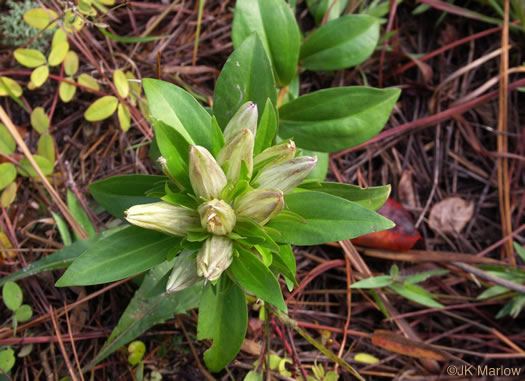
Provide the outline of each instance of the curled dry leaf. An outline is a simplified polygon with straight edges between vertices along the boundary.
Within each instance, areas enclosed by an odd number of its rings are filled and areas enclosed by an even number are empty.
[[[398,186],[399,202],[403,205],[410,208],[416,208],[417,206],[416,196],[414,190],[412,177],[413,173],[411,170],[405,170],[402,174]]]
[[[429,225],[432,230],[441,232],[442,233],[459,233],[472,218],[474,210],[474,203],[466,201],[458,197],[450,197],[439,202],[432,207],[429,218]]]

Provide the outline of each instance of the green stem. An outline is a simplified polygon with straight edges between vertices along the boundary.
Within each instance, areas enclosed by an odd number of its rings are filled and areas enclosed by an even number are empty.
[[[298,325],[296,321],[292,319],[286,314],[282,312],[273,306],[265,302],[265,306],[284,324],[290,328],[294,330],[323,354],[342,367],[351,373],[355,377],[361,381],[365,381],[364,379],[353,367],[333,353],[328,349],[309,335],[301,328]]]

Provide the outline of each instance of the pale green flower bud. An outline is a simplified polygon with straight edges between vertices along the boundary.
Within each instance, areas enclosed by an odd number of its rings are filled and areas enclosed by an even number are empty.
[[[191,251],[184,251],[175,259],[174,266],[168,281],[166,291],[169,293],[180,291],[193,285],[201,279],[197,273],[197,265],[195,257]]]
[[[213,234],[220,235],[228,235],[233,229],[236,223],[236,216],[234,211],[230,205],[225,201],[214,199],[199,206],[198,210],[202,228]]]
[[[191,184],[196,196],[211,200],[211,199],[218,198],[221,191],[227,183],[226,176],[211,154],[206,148],[199,146],[191,145],[189,155],[189,175]]]
[[[272,146],[266,149],[254,157],[254,167],[264,162],[268,162],[264,165],[271,165],[275,164],[292,159],[293,159],[296,153],[296,148],[295,143],[291,140]]]
[[[231,119],[224,130],[223,134],[227,145],[242,129],[249,129],[254,136],[256,134],[258,113],[257,105],[252,102],[248,102],[243,104],[236,113]]]
[[[204,245],[197,254],[197,267],[198,275],[203,277],[209,281],[213,281],[219,278],[222,273],[229,267],[233,259],[233,249],[232,242],[228,237],[213,235],[205,241]]]
[[[177,236],[186,236],[189,231],[200,228],[200,224],[198,214],[193,210],[161,201],[155,203],[136,205],[130,208],[125,212],[127,221],[132,224],[147,229],[153,230]]]
[[[256,179],[255,183],[259,185],[259,188],[276,188],[281,190],[285,194],[290,192],[304,180],[315,166],[317,162],[317,156],[312,157],[306,156],[302,156],[264,168]]]
[[[251,177],[253,170],[253,156],[254,142],[255,138],[253,133],[248,129],[243,129],[228,143],[221,149],[217,156],[217,161],[221,166],[228,162],[229,164],[226,172],[226,176],[229,181],[236,182],[239,178],[243,160],[246,164],[248,169],[248,176]]]
[[[250,218],[254,220],[261,225],[265,224],[272,218],[281,212],[284,206],[283,192],[278,189],[264,189],[260,188],[249,192],[235,200],[235,209],[238,215]]]

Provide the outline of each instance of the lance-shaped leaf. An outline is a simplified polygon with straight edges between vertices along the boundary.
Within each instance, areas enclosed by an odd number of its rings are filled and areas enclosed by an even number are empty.
[[[233,43],[235,48],[239,48],[242,42],[255,32],[259,35],[271,60],[277,82],[281,87],[289,84],[295,75],[297,68],[301,35],[293,13],[288,4],[283,0],[238,0],[236,3],[232,34]]]
[[[229,362],[233,360],[238,353],[244,340],[247,328],[248,318],[245,293],[226,276],[222,276],[219,280],[215,289],[209,282],[203,292],[199,307],[199,315],[197,331],[197,338],[200,340],[209,339],[213,340],[213,345],[204,353],[204,361],[209,370],[213,372],[217,372],[223,369]]]
[[[106,283],[122,279],[149,269],[165,260],[168,254],[181,240],[177,237],[171,237],[155,231],[130,226],[100,241],[77,258],[60,279],[56,283],[57,287],[80,285],[90,285]]]
[[[276,99],[276,91],[274,87],[274,81],[270,62],[259,37],[255,33],[249,37],[234,51],[225,64],[217,80],[216,87],[214,93],[213,112],[223,130],[233,116],[242,105],[249,101],[256,103],[260,114],[264,108],[268,97],[275,105]]]
[[[158,198],[147,197],[146,193],[159,183],[164,184],[168,179],[162,176],[144,175],[136,175],[125,175],[110,177],[110,178],[98,181],[89,185],[89,190],[94,199],[110,213],[115,217],[123,219],[125,210],[135,205],[158,202]]]
[[[321,23],[326,15],[327,12],[330,12],[326,19],[329,21],[338,18],[345,10],[348,4],[348,0],[338,0],[335,2],[332,0],[305,0],[308,8],[314,17],[317,24]]]
[[[159,285],[173,267],[173,261],[166,261],[151,269],[130,302],[110,336],[100,351],[90,364],[83,371],[87,371],[121,347],[139,336],[153,326],[172,318],[177,314],[182,314],[189,310],[198,306],[202,287],[202,283],[179,292],[170,294],[162,293],[152,296],[151,294]]]
[[[346,184],[330,182],[313,182],[306,182],[298,186],[302,189],[305,189],[313,191],[326,193],[343,198],[375,211],[380,208],[384,204],[390,193],[391,185],[365,188],[362,188],[358,186]]]
[[[281,234],[279,241],[296,245],[312,245],[354,238],[361,235],[376,231],[386,230],[395,226],[391,221],[362,206],[339,197],[320,192],[306,191],[285,195],[285,203],[287,210],[298,214],[304,218],[306,223],[297,220],[279,216],[274,217],[266,226],[278,230]]]
[[[297,145],[306,149],[325,152],[334,152],[358,145],[374,137],[383,127],[387,121],[400,93],[399,89],[377,89],[366,87],[344,87],[321,90],[302,96],[280,107],[280,125],[279,136],[283,138],[293,138]]]
[[[287,308],[283,298],[279,283],[270,270],[252,253],[237,245],[238,257],[235,257],[230,267],[232,274],[242,287],[252,294],[273,305],[284,312],[286,312]]]
[[[210,124],[211,122],[211,116],[189,93],[177,86],[163,81],[152,79],[143,79],[143,85],[147,100],[153,117],[163,122],[175,130],[191,144],[201,145],[211,151],[212,145]]]
[[[367,59],[374,51],[379,39],[379,19],[366,15],[347,15],[336,20],[331,21],[322,26],[311,34],[304,42],[301,48],[301,61],[304,67],[310,70],[323,71],[329,71],[352,67],[361,63]]]

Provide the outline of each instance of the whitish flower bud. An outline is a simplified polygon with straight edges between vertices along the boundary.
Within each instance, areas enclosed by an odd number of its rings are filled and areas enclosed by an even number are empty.
[[[136,205],[130,208],[125,212],[126,216],[126,220],[130,223],[146,229],[154,230],[178,236],[186,236],[189,230],[200,229],[200,224],[198,214],[193,210],[161,201],[155,203]]]
[[[254,183],[259,184],[259,188],[276,188],[281,190],[285,194],[291,191],[304,180],[315,166],[317,162],[317,156],[312,157],[306,156],[302,156],[264,168]]]
[[[266,224],[269,220],[281,212],[284,206],[283,192],[278,189],[264,189],[260,188],[249,192],[239,198],[235,202],[235,210],[238,215],[250,218],[262,225]]]
[[[254,134],[248,129],[243,129],[228,143],[221,149],[217,156],[217,161],[221,166],[228,162],[229,164],[226,172],[226,176],[229,181],[236,182],[239,178],[243,160],[246,164],[248,169],[248,176],[251,177],[253,170],[253,164]]]
[[[233,248],[231,240],[228,237],[213,235],[205,241],[204,245],[197,254],[197,267],[198,275],[203,277],[209,281],[213,281],[219,278],[223,271],[227,270],[233,259]]]
[[[224,137],[227,144],[243,129],[249,129],[254,136],[256,134],[258,113],[257,105],[252,102],[247,102],[241,106],[235,115],[231,119],[227,125],[223,132]]]
[[[221,191],[227,183],[226,176],[209,151],[204,147],[192,145],[190,146],[189,159],[189,175],[191,184],[196,196],[211,199],[218,198]]]
[[[214,200],[204,203],[198,208],[202,228],[213,234],[220,235],[228,235],[233,229],[236,222],[236,216],[234,211],[230,205],[225,201],[214,199]]]
[[[266,149],[254,157],[254,167],[264,162],[268,162],[264,165],[271,165],[286,161],[294,158],[296,152],[296,148],[295,143],[291,140],[272,146]]]
[[[191,251],[183,251],[175,260],[173,269],[168,281],[166,291],[169,293],[180,291],[193,285],[201,279],[197,273],[197,265],[195,257]]]

